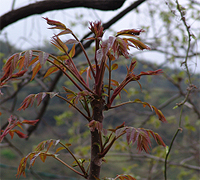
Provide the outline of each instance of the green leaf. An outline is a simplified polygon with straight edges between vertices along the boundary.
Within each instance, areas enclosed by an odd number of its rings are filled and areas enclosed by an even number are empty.
[[[115,70],[118,69],[118,64],[114,63],[111,67],[111,70]]]

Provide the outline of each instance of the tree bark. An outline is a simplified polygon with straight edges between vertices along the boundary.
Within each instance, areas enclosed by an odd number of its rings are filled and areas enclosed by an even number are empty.
[[[90,171],[89,175],[88,180],[96,180],[97,177],[98,179],[100,175],[101,163],[102,165],[102,160],[99,156],[100,150],[100,135],[98,130],[96,129],[93,131],[91,131],[91,158],[90,167]],[[103,115],[104,106],[105,102],[104,99],[103,99],[99,98],[101,99],[96,99],[92,100],[91,104],[93,111],[93,116],[92,116],[94,120],[99,122],[102,123],[104,118]]]
[[[54,10],[58,10],[70,8],[81,7],[96,9],[107,11],[108,10],[115,10],[121,7],[125,1],[126,0],[43,0],[45,1],[41,1],[34,3],[30,4],[26,6],[10,11],[4,15],[0,16],[0,30],[1,30],[7,26],[17,21],[32,15],[45,13],[45,12]]]

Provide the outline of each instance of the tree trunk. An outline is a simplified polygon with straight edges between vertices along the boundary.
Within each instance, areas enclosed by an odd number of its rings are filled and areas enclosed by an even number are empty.
[[[102,165],[102,160],[103,159],[99,158],[100,146],[100,135],[97,129],[93,130],[95,131],[91,131],[91,158],[90,167],[90,171],[89,175],[88,180],[96,180],[97,177],[98,179],[100,175],[101,163]],[[92,116],[94,120],[102,123],[103,121],[103,114],[104,106],[105,102],[104,99],[95,99],[93,100],[92,100],[91,104],[93,111],[93,116]]]

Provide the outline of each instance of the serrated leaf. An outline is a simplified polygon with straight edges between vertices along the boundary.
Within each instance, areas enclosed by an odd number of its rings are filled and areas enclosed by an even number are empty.
[[[33,52],[32,50],[27,50],[29,51],[26,51],[24,56],[25,60],[24,63],[24,67],[28,67],[29,63],[30,63],[32,58]]]
[[[44,64],[45,64],[49,56],[49,54],[45,52],[39,52],[39,56],[38,54],[39,58],[39,61],[42,67]]]

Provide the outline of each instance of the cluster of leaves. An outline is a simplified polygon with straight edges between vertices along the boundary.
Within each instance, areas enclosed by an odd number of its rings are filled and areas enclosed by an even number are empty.
[[[103,129],[103,128],[102,124],[97,121],[93,120],[88,125],[91,131],[94,131],[94,129],[97,129],[98,131],[103,133],[104,142],[100,147],[100,156],[103,157],[104,157],[109,150],[117,139],[126,134],[127,145],[128,144],[129,145],[132,144],[133,146],[136,141],[137,143],[137,148],[139,153],[143,151],[144,151],[147,153],[149,152],[151,144],[150,138],[151,136],[154,138],[158,145],[161,145],[165,147],[165,144],[160,136],[156,133],[151,130],[142,128],[137,128],[125,126],[125,123],[122,124],[118,126],[114,129],[107,129],[109,130]],[[108,134],[108,132],[109,131],[112,133]]]
[[[2,142],[2,141],[7,134],[9,134],[11,136],[11,140],[12,139],[15,133],[21,138],[27,138],[27,135],[16,129],[13,128],[18,127],[22,130],[23,130],[23,129],[22,125],[25,124],[34,125],[39,121],[37,120],[25,120],[21,121],[17,119],[17,117],[11,115],[8,119],[8,123],[7,127],[3,130],[1,130],[0,142]]]
[[[34,151],[30,153],[25,157],[21,159],[20,164],[18,168],[17,175],[15,176],[20,177],[20,175],[23,175],[25,177],[26,177],[25,170],[28,163],[28,160],[30,160],[29,167],[33,166],[37,158],[39,157],[42,162],[45,162],[47,157],[52,157],[60,162],[78,174],[83,177],[87,177],[88,171],[88,164],[85,168],[85,160],[81,159],[76,159],[68,147],[72,145],[70,144],[64,144],[59,140],[50,139],[50,140],[43,141],[37,145],[37,146]],[[56,154],[62,150],[66,150],[71,154],[75,161],[74,162],[72,166],[70,166],[63,161],[59,158],[58,159],[59,154]],[[129,175],[119,175],[113,179],[127,180],[136,180],[135,178]],[[56,149],[55,152],[50,152],[50,148],[52,147],[54,148],[59,145],[62,145]],[[82,171],[82,173],[79,172],[73,168],[77,166],[79,166]]]
[[[17,53],[10,57],[3,68],[4,74],[0,81],[0,87],[4,87],[8,81],[24,76],[28,72],[28,68],[31,68],[32,74],[31,81],[35,78],[36,75],[46,62],[48,62],[52,65],[47,71],[43,78],[45,78],[59,70],[69,79],[78,90],[78,93],[75,92],[65,87],[63,87],[66,93],[66,98],[57,93],[51,92],[41,92],[37,94],[31,94],[25,98],[19,110],[23,109],[24,110],[30,106],[37,100],[37,107],[48,93],[51,98],[55,96],[65,101],[83,115],[84,118],[88,120],[90,131],[93,132],[97,130],[99,134],[100,140],[98,157],[101,159],[106,155],[116,140],[125,134],[128,144],[137,142],[137,148],[139,152],[143,151],[149,152],[151,144],[150,137],[152,136],[159,145],[165,146],[165,145],[160,136],[151,130],[140,128],[128,127],[123,124],[113,129],[105,130],[101,121],[94,119],[94,117],[90,111],[96,108],[94,101],[102,103],[99,112],[119,107],[120,106],[131,103],[137,103],[142,104],[144,108],[147,106],[156,113],[162,122],[166,122],[166,119],[160,110],[146,102],[136,99],[134,101],[124,102],[117,105],[113,105],[116,97],[121,95],[120,94],[130,82],[136,81],[141,88],[139,81],[142,76],[149,75],[158,75],[163,72],[160,70],[141,72],[139,74],[135,74],[134,69],[137,62],[132,60],[129,67],[127,67],[127,73],[123,81],[120,83],[111,78],[112,71],[117,69],[118,66],[115,60],[122,56],[128,59],[129,55],[128,50],[132,47],[142,50],[150,48],[136,38],[144,31],[132,29],[119,31],[115,36],[111,36],[106,40],[102,39],[104,33],[101,22],[90,23],[90,30],[93,32],[94,36],[86,39],[95,41],[95,49],[94,64],[92,64],[82,44],[78,39],[73,32],[60,22],[44,18],[51,27],[50,29],[58,29],[62,31],[53,37],[51,43],[59,49],[64,55],[58,56],[56,57],[50,54],[41,51],[33,50],[29,50],[21,53]],[[20,163],[17,175],[20,176],[21,174],[25,175],[25,170],[28,158],[30,161],[30,165],[34,165],[35,160],[38,156],[44,162],[47,156],[53,157],[78,174],[86,178],[88,177],[88,172],[68,148],[67,146],[58,141],[50,140],[39,144],[35,151],[23,158]],[[82,49],[87,60],[88,66],[83,70],[78,70],[72,58],[74,57],[76,44],[78,44]],[[77,163],[81,171],[81,173],[77,171],[57,157],[56,153],[63,149],[68,150]],[[54,154],[47,152],[52,145],[56,145],[59,143],[64,147],[58,148]],[[67,40],[65,43],[58,37],[66,34],[71,34],[74,38]],[[108,80],[108,84],[104,84],[104,77],[107,68],[109,76]],[[128,176],[119,176],[116,178],[123,179],[130,178]],[[73,45],[70,51],[68,49],[67,44],[73,44]],[[82,106],[83,110],[76,105],[80,102]],[[91,87],[89,79],[93,80],[93,87]],[[9,132],[13,132],[8,128],[4,136]],[[84,72],[86,72],[86,78],[82,77]],[[107,131],[112,131],[108,136]],[[47,148],[45,151],[44,149],[47,144]],[[116,86],[115,88],[111,86]]]

